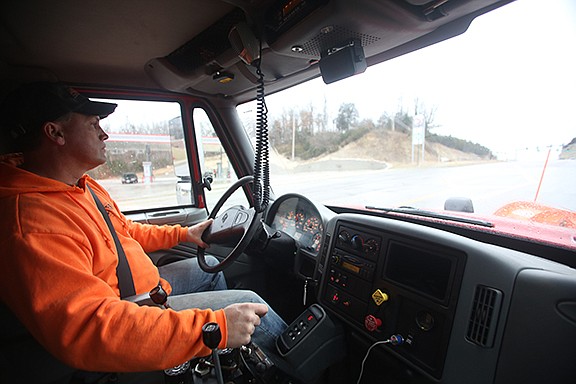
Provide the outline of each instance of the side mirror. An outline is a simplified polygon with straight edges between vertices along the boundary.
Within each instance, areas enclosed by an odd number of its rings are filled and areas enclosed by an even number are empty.
[[[209,191],[211,191],[211,185],[213,182],[213,176],[212,172],[205,172],[202,180],[201,187],[205,188]]]
[[[474,213],[474,209],[472,201],[470,198],[462,197],[451,197],[446,200],[444,206],[444,210],[451,211],[456,211],[463,212]]]

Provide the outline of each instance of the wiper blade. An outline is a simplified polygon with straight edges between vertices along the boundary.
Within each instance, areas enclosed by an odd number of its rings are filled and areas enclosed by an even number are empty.
[[[490,222],[481,220],[466,218],[422,210],[416,208],[410,207],[388,208],[383,207],[365,206],[366,209],[371,209],[380,211],[388,213],[388,212],[405,214],[419,216],[427,217],[457,222],[493,228],[494,224]]]

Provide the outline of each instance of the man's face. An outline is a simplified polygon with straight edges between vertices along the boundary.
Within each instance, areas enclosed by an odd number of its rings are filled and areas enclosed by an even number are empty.
[[[89,116],[76,113],[72,113],[69,120],[62,122],[65,142],[65,152],[76,161],[78,166],[81,166],[88,170],[92,169],[106,162],[106,145],[104,141],[109,137],[102,129],[99,124],[100,117],[96,116]]]

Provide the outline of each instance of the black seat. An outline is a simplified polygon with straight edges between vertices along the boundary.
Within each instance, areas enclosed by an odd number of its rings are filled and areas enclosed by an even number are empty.
[[[69,383],[76,370],[59,361],[37,342],[18,319],[4,304],[0,304],[0,382],[15,384],[19,383],[52,384]]]

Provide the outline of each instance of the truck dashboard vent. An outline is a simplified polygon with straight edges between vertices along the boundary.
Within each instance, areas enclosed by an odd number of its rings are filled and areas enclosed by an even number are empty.
[[[466,339],[473,343],[486,348],[492,348],[497,326],[498,317],[503,296],[502,292],[496,289],[484,286],[477,286],[475,293],[474,300],[469,322]]]

